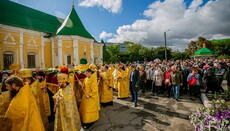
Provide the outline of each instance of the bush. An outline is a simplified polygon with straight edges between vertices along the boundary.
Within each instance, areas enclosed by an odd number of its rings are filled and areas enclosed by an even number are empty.
[[[230,57],[230,56],[226,55],[220,55],[220,57],[219,55],[217,59],[229,59]]]

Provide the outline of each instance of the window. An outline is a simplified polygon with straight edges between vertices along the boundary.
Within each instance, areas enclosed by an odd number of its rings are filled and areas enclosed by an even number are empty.
[[[35,62],[36,58],[36,54],[34,53],[28,53],[27,59],[28,61],[28,68],[35,68],[36,66],[36,60]]]
[[[10,65],[14,63],[14,53],[12,52],[5,52],[3,56],[4,66],[4,70],[8,70]]]

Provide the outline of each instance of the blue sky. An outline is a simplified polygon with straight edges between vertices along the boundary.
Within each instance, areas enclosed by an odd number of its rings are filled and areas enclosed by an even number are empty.
[[[105,41],[114,42],[132,41],[135,42],[140,43],[146,46],[160,46],[164,44],[163,32],[170,29],[170,32],[167,32],[167,40],[170,46],[174,49],[183,50],[187,45],[189,41],[195,39],[199,36],[203,36],[209,39],[214,39],[229,38],[230,34],[230,31],[227,31],[221,23],[220,27],[218,24],[224,20],[224,16],[230,16],[230,12],[225,8],[230,7],[229,0],[216,0],[211,1],[207,0],[106,0],[74,0],[75,8],[86,29],[99,41],[103,38]],[[72,4],[72,0],[11,0],[21,4],[61,18],[65,18],[71,10]],[[216,29],[209,26],[203,28],[206,24],[217,25]],[[225,19],[224,25],[230,26],[230,21]],[[208,23],[204,23],[204,18],[210,22]],[[215,16],[217,20],[211,18]],[[204,31],[200,29],[204,28]]]

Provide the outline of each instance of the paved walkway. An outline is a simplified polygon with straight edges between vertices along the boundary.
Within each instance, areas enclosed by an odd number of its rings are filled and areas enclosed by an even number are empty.
[[[116,98],[116,93],[114,93],[114,105],[103,108],[102,106],[100,113],[100,119],[90,128],[86,131],[193,131],[194,127],[190,123],[188,116],[194,111],[195,111],[197,107],[204,107],[199,98],[195,101],[190,100],[188,96],[182,96],[178,103],[174,98],[169,98],[161,96],[152,96],[151,93],[146,93],[144,96],[140,97],[139,104],[141,105],[138,107],[133,107],[133,103],[130,102],[131,98],[127,99],[123,99],[121,100]]]

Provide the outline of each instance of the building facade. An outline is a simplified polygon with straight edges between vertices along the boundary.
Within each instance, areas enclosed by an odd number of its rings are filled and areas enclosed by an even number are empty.
[[[103,44],[96,42],[94,38],[87,31],[84,27],[74,8],[74,6],[65,20],[28,7],[9,1],[3,0],[0,5],[2,11],[0,14],[0,70],[4,70],[9,69],[9,65],[13,63],[20,64],[22,68],[48,68],[55,67],[59,65],[66,65],[69,67],[80,64],[80,60],[87,60],[88,63],[93,63],[95,64],[102,63],[103,49]]]

